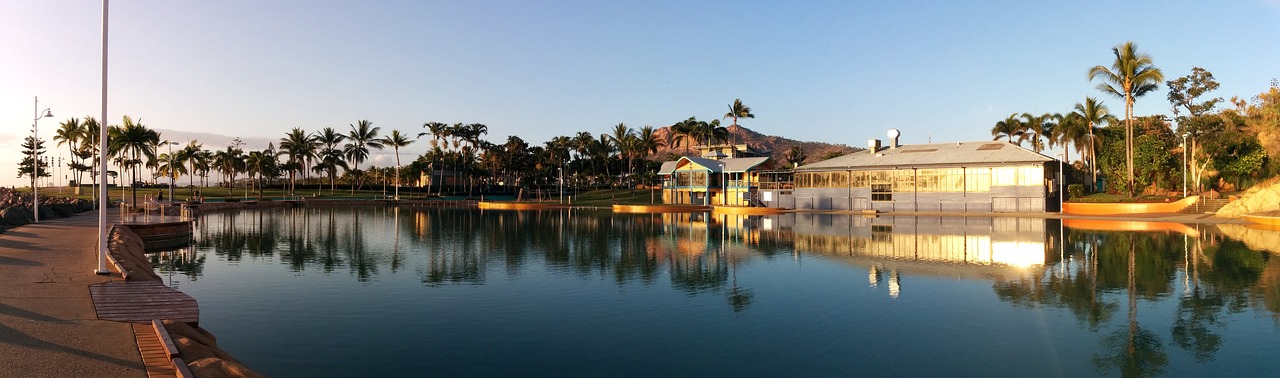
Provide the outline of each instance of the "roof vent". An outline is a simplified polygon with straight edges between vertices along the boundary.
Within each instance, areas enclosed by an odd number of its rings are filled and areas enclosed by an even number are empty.
[[[868,142],[868,149],[871,153],[875,154],[881,147],[881,141],[877,139],[869,139]]]
[[[901,133],[895,128],[888,130],[887,134],[890,139],[889,148],[894,149],[898,146],[898,139]]]

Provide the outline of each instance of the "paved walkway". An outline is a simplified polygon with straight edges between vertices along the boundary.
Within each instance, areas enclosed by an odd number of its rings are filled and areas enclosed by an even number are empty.
[[[92,273],[96,266],[97,212],[86,212],[67,218],[43,221],[39,224],[29,224],[0,233],[0,376],[51,377],[147,377],[130,324],[97,320],[88,285],[121,279],[118,273],[101,276]],[[120,218],[116,211],[109,211],[108,222],[118,222]]]

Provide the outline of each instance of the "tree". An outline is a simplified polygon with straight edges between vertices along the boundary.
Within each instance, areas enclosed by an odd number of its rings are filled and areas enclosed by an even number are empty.
[[[306,163],[315,157],[320,144],[316,137],[309,134],[300,128],[295,127],[282,138],[280,140],[280,149],[282,153],[288,157],[286,166],[289,173],[290,185],[290,193],[293,194],[296,187],[295,172],[306,172]]]
[[[354,171],[359,171],[359,165],[367,159],[369,152],[369,148],[382,149],[382,145],[378,140],[378,132],[380,128],[372,126],[372,123],[366,120],[360,120],[356,124],[350,125],[351,129],[347,136],[348,143],[344,145],[344,152],[348,161],[354,164]],[[353,194],[357,183],[362,184],[357,172],[356,181],[352,183],[352,192]]]
[[[1100,78],[1104,81],[1096,87],[1106,93],[1125,100],[1126,147],[1126,156],[1128,172],[1128,193],[1131,198],[1135,193],[1133,157],[1133,105],[1136,98],[1141,97],[1159,88],[1159,84],[1164,78],[1161,70],[1153,65],[1151,57],[1147,54],[1138,52],[1135,44],[1130,41],[1113,47],[1114,60],[1110,68],[1099,65],[1089,69],[1088,76],[1090,81]]]
[[[447,124],[439,122],[428,122],[423,124],[423,128],[425,128],[429,131],[417,134],[419,138],[428,134],[432,136],[431,145],[432,147],[436,147],[441,139],[445,137],[449,127]]]
[[[144,164],[143,158],[153,162],[155,158],[155,146],[160,142],[159,134],[143,125],[140,119],[136,122],[126,114],[123,118],[123,126],[112,128],[108,146],[114,154],[123,158],[121,166],[131,168],[131,189],[132,203],[137,204],[136,188],[138,180],[138,167]]]
[[[395,175],[395,198],[399,200],[398,190],[401,185],[400,182],[401,177],[400,172],[401,165],[398,150],[402,147],[412,144],[414,140],[408,139],[408,137],[397,130],[394,130],[386,137],[379,140],[380,143],[386,146],[392,147],[394,151],[396,160]]]
[[[751,109],[743,104],[740,99],[735,99],[733,103],[729,105],[729,112],[722,118],[732,118],[732,122],[731,126],[736,127],[740,127],[737,123],[739,118],[755,118],[754,114],[751,113]]]
[[[244,163],[242,155],[243,151],[238,148],[239,143],[235,143],[224,150],[219,151],[214,154],[214,164],[227,180],[227,186],[229,190],[233,188],[234,181],[238,172],[243,169]]]
[[[1093,185],[1096,189],[1097,181],[1097,168],[1096,149],[1098,145],[1096,132],[1101,125],[1115,119],[1115,117],[1110,114],[1108,109],[1103,102],[1098,101],[1092,97],[1086,97],[1085,103],[1076,103],[1073,114],[1079,115],[1087,125],[1087,129],[1089,136],[1088,146],[1090,163],[1090,170],[1092,174]]]
[[[23,157],[20,161],[17,177],[28,176],[31,180],[31,187],[35,187],[37,178],[34,174],[38,166],[39,177],[49,177],[48,166],[45,160],[39,157],[44,154],[45,149],[43,140],[37,140],[32,136],[27,136],[21,146],[23,150]]]
[[[53,139],[57,142],[57,146],[61,146],[66,145],[71,158],[74,159],[67,165],[77,171],[77,185],[80,181],[79,173],[82,171],[76,167],[84,165],[78,162],[79,155],[79,145],[83,139],[84,127],[77,118],[71,118],[66,121],[62,122]]]
[[[617,149],[619,159],[624,168],[630,169],[630,165],[628,159],[634,152],[635,143],[631,140],[634,138],[634,132],[622,122],[614,126],[613,131],[608,137],[611,142]],[[620,171],[620,176],[623,174]]]
[[[807,153],[799,146],[793,146],[787,153],[785,157],[788,162],[793,168],[804,162],[807,158]]]
[[[203,147],[197,140],[192,140],[182,149],[176,153],[179,159],[187,163],[188,167],[189,183],[189,187],[192,191],[191,195],[194,196],[194,178],[201,169],[209,164],[208,161],[201,161],[207,157],[204,153]]]
[[[1190,116],[1198,116],[1211,111],[1220,102],[1224,100],[1220,97],[1212,98],[1202,102],[1197,102],[1200,97],[1218,88],[1219,84],[1214,78],[1212,73],[1200,67],[1193,67],[1191,74],[1166,82],[1169,89],[1167,97],[1173,106],[1172,110],[1175,118],[1179,118],[1180,108],[1185,109]]]
[[[1047,114],[1035,115],[1028,113],[1021,113],[1021,125],[1024,131],[1021,138],[1030,139],[1033,151],[1038,153],[1044,149],[1044,143],[1041,138],[1050,133],[1048,121],[1051,115]]]
[[[347,165],[343,157],[342,151],[336,147],[345,140],[346,136],[337,132],[332,127],[326,127],[315,135],[318,142],[324,145],[323,149],[319,151],[317,158],[320,162],[313,170],[318,173],[322,172],[327,173],[330,183],[331,195],[334,188],[337,174],[336,170],[339,166],[347,170]]]
[[[1025,129],[1018,118],[1018,114],[1014,113],[1004,120],[997,122],[991,131],[994,141],[1004,137],[1008,143],[1014,143],[1012,138],[1017,137],[1019,146],[1025,138]]]

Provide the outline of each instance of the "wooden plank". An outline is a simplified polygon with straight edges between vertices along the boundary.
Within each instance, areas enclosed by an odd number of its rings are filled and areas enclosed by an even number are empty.
[[[151,323],[155,333],[159,339],[168,357],[172,358],[181,354],[174,344],[170,336],[162,322],[157,319],[153,319]]]
[[[156,334],[151,326],[140,324],[135,324],[132,326],[142,360],[146,371],[149,378],[160,378],[177,377],[177,373],[173,366],[172,362],[164,351]]]
[[[195,377],[189,369],[185,361],[181,358],[175,358],[171,360],[171,361],[177,377],[182,378],[193,378]]]

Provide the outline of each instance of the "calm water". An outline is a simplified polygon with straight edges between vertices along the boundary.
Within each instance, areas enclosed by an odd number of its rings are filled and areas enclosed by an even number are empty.
[[[1142,232],[1090,231],[1044,219],[903,217],[792,214],[781,216],[633,215],[583,211],[517,212],[405,208],[309,208],[208,215],[198,224],[195,247],[153,257],[165,281],[200,300],[203,326],[215,334],[221,346],[256,370],[275,376],[999,376],[1268,375],[1280,368],[1280,260],[1214,228],[1167,227],[1172,231]]]

